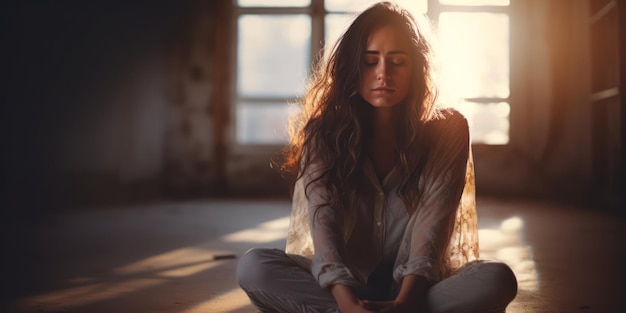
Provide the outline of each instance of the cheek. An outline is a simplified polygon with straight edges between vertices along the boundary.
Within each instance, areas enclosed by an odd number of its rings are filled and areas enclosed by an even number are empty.
[[[399,79],[398,84],[399,84],[405,89],[409,89],[412,84],[411,74],[410,71],[408,72],[404,72],[398,77]]]

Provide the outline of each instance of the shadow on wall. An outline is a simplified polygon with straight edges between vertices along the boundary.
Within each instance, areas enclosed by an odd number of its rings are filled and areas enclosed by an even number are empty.
[[[51,209],[56,204],[113,203],[134,198],[147,198],[160,191],[159,177],[162,169],[168,95],[168,54],[181,23],[180,19],[187,2],[155,1],[148,3],[137,1],[116,2],[104,1],[75,2],[15,1],[2,9],[3,33],[6,37],[3,62],[7,62],[6,103],[2,105],[1,119],[3,198],[27,211],[40,212]]]

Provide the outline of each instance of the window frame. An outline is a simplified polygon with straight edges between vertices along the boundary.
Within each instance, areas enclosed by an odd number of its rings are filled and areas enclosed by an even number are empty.
[[[237,117],[238,103],[241,101],[247,101],[259,103],[271,103],[285,101],[285,106],[290,101],[297,100],[293,98],[273,97],[242,97],[237,93],[238,47],[238,39],[239,31],[238,27],[239,17],[247,14],[270,15],[308,15],[311,20],[311,32],[309,57],[309,67],[307,75],[310,75],[314,59],[317,54],[323,47],[324,29],[324,16],[327,13],[324,8],[324,0],[312,0],[308,6],[296,7],[291,6],[279,7],[242,7],[237,4],[237,0],[233,0],[233,11],[232,26],[233,34],[231,43],[231,53],[234,57],[230,59],[232,63],[230,66],[232,72],[230,85],[231,89],[230,122],[227,127],[227,140],[231,154],[243,154],[247,155],[254,154],[270,154],[285,147],[285,144],[269,143],[240,143],[237,138]]]
[[[240,101],[262,102],[293,101],[297,99],[275,97],[271,98],[253,97],[240,97],[237,91],[238,47],[238,22],[241,15],[249,14],[272,15],[283,14],[287,15],[294,14],[301,14],[308,15],[311,20],[311,30],[309,58],[310,65],[308,74],[310,74],[316,57],[324,47],[325,33],[325,17],[329,14],[350,14],[355,12],[328,11],[324,4],[325,0],[310,0],[309,6],[295,7],[291,6],[279,7],[242,7],[237,4],[237,0],[233,0],[232,36],[231,47],[231,72],[230,93],[231,97],[230,114],[230,120],[226,128],[226,140],[231,155],[267,155],[283,149],[286,144],[268,143],[240,143],[237,139],[237,115],[238,105]],[[496,149],[500,150],[512,145],[516,140],[513,116],[516,112],[515,107],[515,90],[517,85],[515,72],[513,44],[514,38],[514,16],[516,0],[511,0],[508,6],[496,5],[456,5],[442,4],[437,0],[427,0],[427,9],[426,14],[437,29],[439,21],[439,14],[447,12],[473,12],[500,13],[507,14],[509,19],[509,94],[507,98],[488,97],[466,98],[466,102],[479,103],[491,103],[504,102],[508,103],[510,108],[509,118],[508,142],[504,144],[471,143],[480,151]]]

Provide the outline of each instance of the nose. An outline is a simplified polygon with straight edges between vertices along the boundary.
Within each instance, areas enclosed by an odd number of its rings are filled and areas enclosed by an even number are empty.
[[[376,69],[377,80],[382,81],[388,81],[390,78],[389,68],[386,64],[385,58],[381,58]]]

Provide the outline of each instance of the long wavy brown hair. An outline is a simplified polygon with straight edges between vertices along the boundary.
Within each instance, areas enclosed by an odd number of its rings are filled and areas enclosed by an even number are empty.
[[[290,143],[285,151],[285,158],[282,169],[296,173],[298,180],[314,162],[320,168],[319,175],[313,181],[322,180],[328,191],[328,204],[342,213],[347,236],[354,226],[355,216],[354,206],[359,199],[358,187],[363,176],[362,167],[366,155],[366,145],[372,134],[372,118],[374,107],[367,105],[358,92],[361,75],[365,62],[364,58],[369,36],[373,31],[385,26],[394,26],[409,39],[411,48],[409,52],[413,65],[411,77],[413,86],[406,100],[399,104],[403,120],[398,125],[398,160],[403,178],[397,192],[409,210],[416,206],[419,192],[417,187],[424,160],[420,142],[420,131],[425,123],[433,117],[438,92],[434,79],[432,38],[430,25],[425,17],[416,21],[412,14],[396,5],[388,2],[381,2],[370,7],[357,16],[326,57],[320,57],[309,84],[308,90],[302,100],[301,112],[290,121]],[[311,185],[310,181],[305,190]]]

